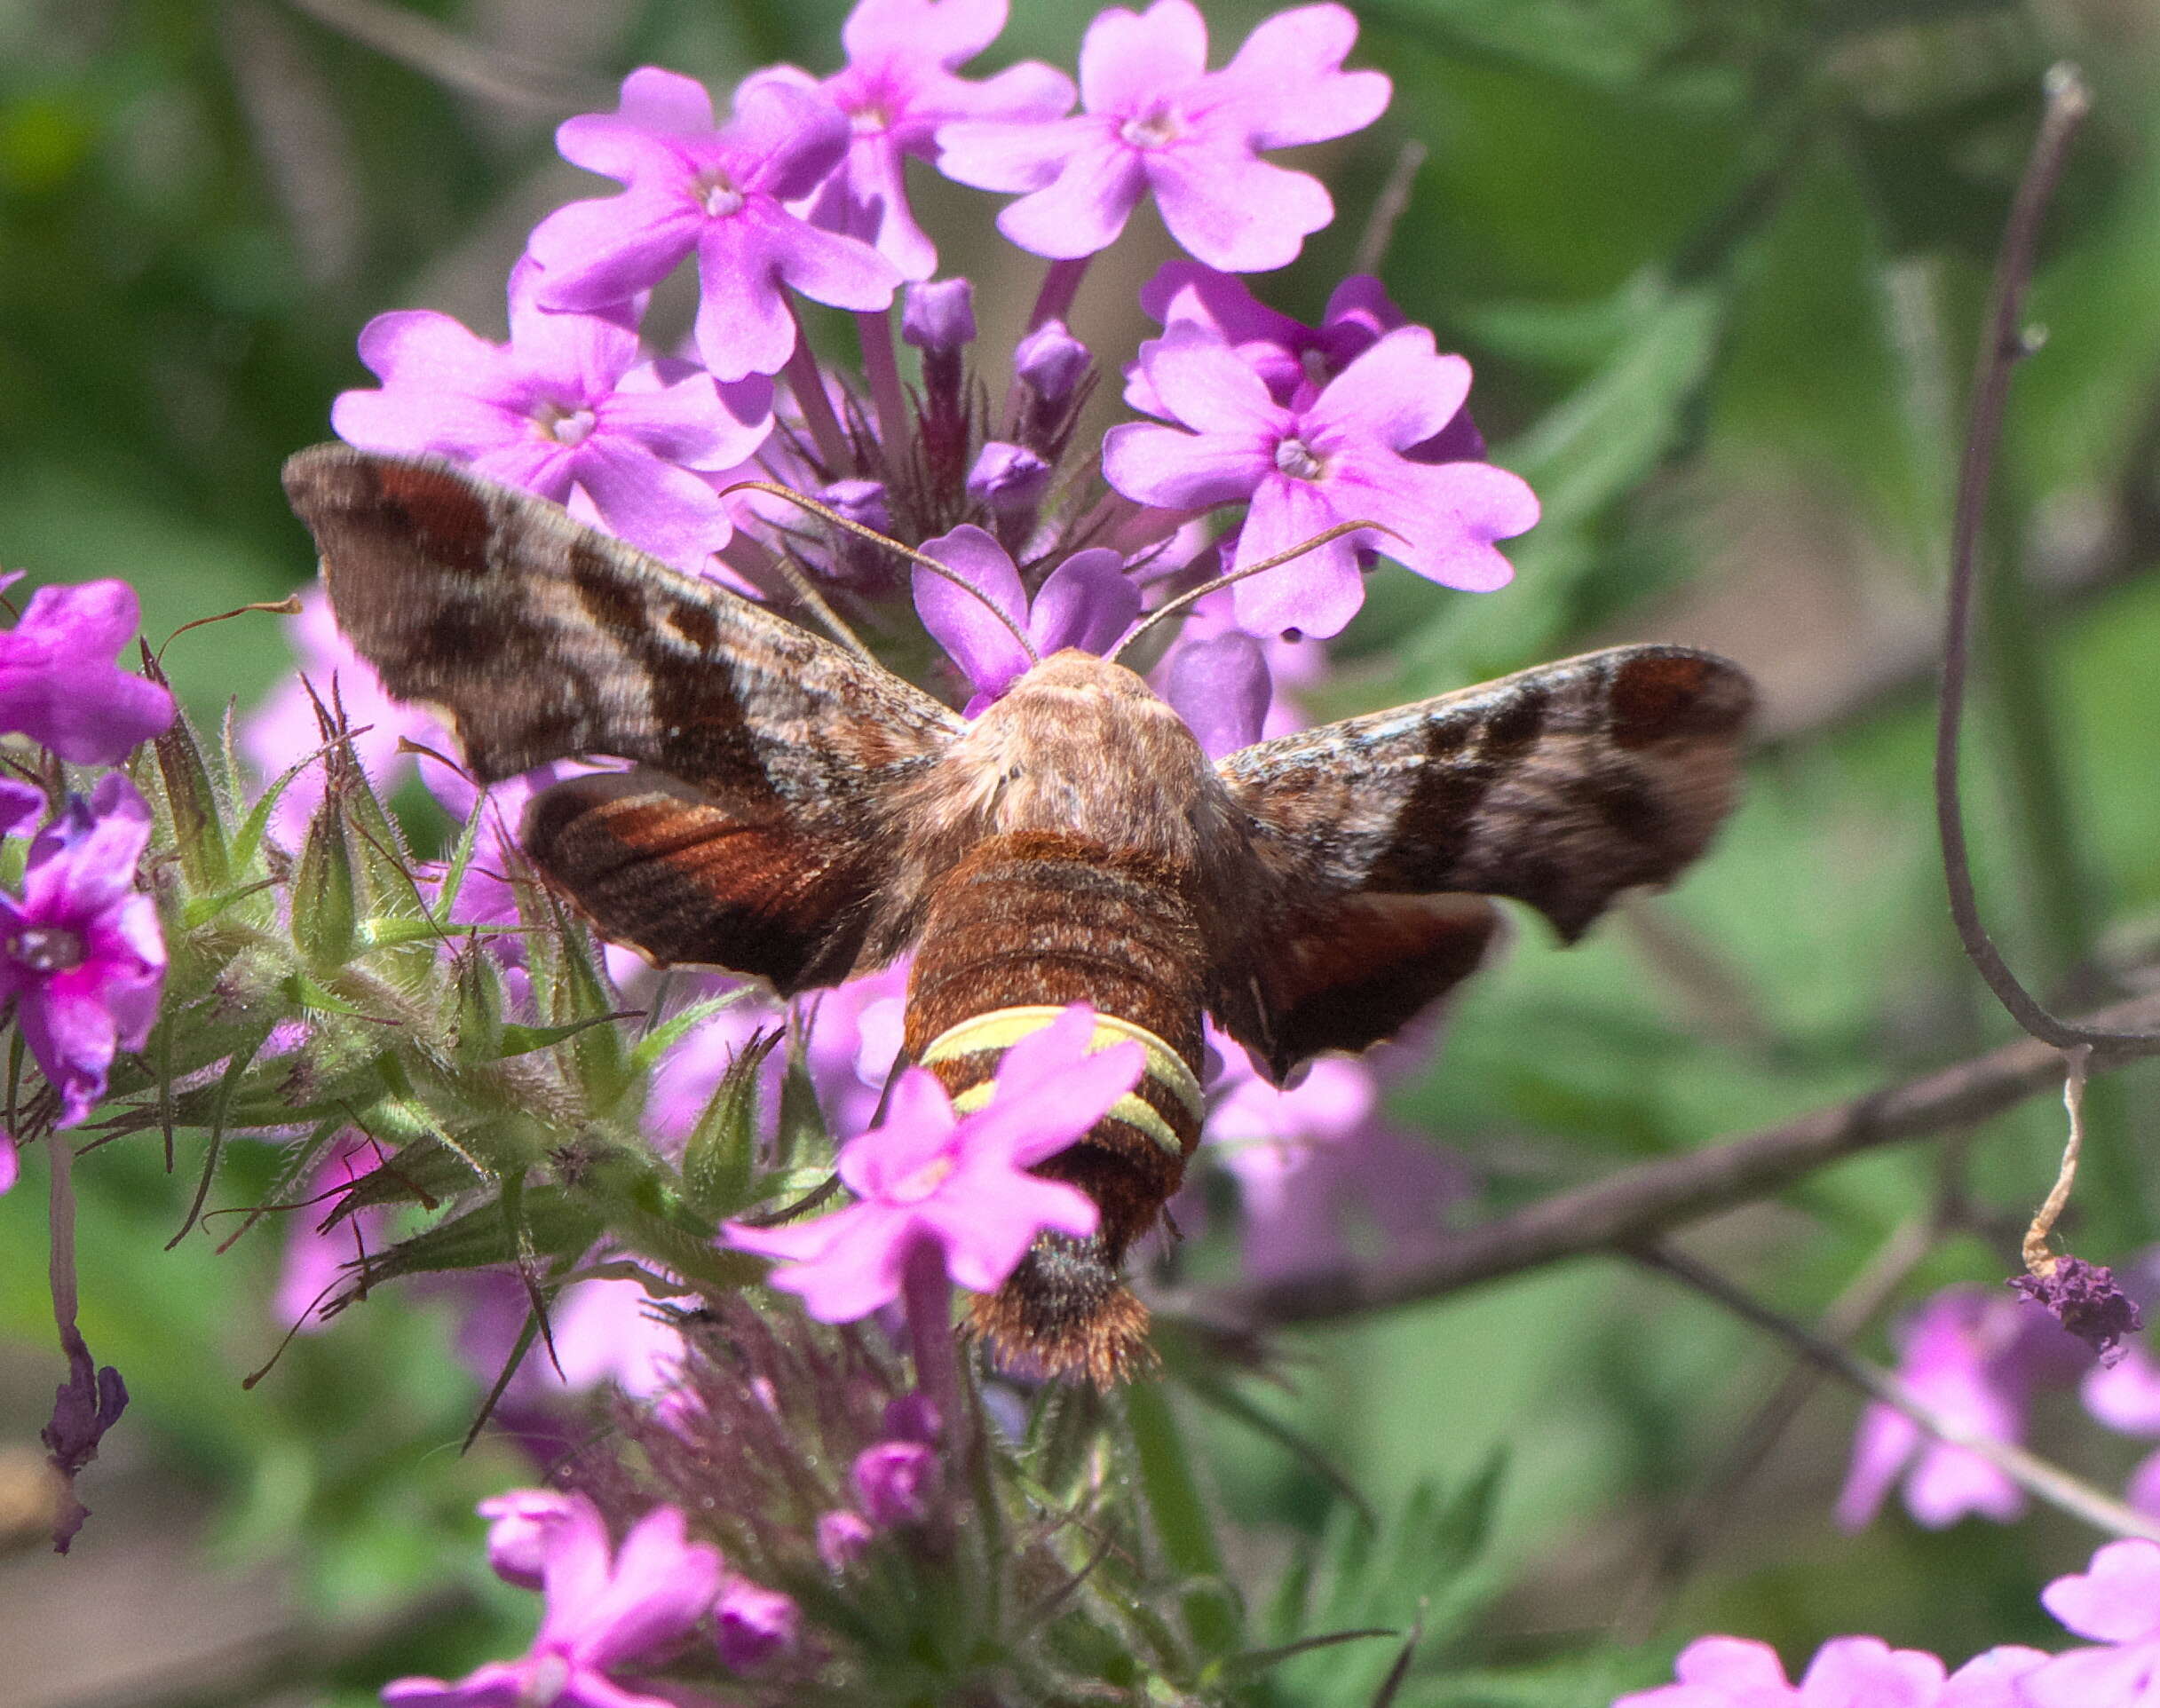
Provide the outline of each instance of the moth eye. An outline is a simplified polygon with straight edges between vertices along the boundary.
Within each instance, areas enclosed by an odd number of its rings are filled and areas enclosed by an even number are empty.
[[[1005,774],[1005,779],[1009,782],[1017,781],[1024,776],[1025,770],[1025,764],[1017,763],[1009,767]]]

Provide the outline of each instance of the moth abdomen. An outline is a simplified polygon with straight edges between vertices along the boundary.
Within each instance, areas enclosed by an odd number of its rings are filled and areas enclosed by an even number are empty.
[[[1202,958],[1186,883],[1160,862],[1055,832],[990,835],[935,885],[908,987],[906,1055],[936,1073],[962,1109],[985,1095],[1003,1051],[1077,1001],[1096,1008],[1101,1043],[1140,1042],[1147,1062],[1140,1084],[1079,1142],[1038,1166],[1035,1173],[1076,1185],[1097,1206],[1099,1230],[1086,1241],[1046,1235],[998,1293],[976,1301],[970,1324],[1003,1363],[1035,1373],[1113,1383],[1145,1356],[1147,1312],[1122,1283],[1123,1257],[1176,1190],[1200,1130]]]

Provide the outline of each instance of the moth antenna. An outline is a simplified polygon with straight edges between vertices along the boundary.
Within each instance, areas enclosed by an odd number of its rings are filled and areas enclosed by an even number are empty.
[[[975,597],[1007,629],[1032,664],[1040,662],[1040,656],[1021,626],[977,587],[946,565],[929,555],[843,516],[819,502],[773,482],[751,480],[737,483],[723,490],[722,496],[743,490],[756,490],[787,500],[839,527],[883,547],[926,568]]]
[[[1287,550],[1261,562],[1212,579],[1169,600],[1148,615],[1106,655],[1108,661],[1114,661],[1152,627],[1187,609],[1199,600],[1230,585],[1282,565],[1350,533],[1369,529],[1402,542],[1405,537],[1374,520],[1362,519],[1342,522]]]
[[[885,667],[829,605],[799,567],[790,550],[773,551],[745,534],[737,542],[756,555],[759,566],[777,569],[799,599],[843,646],[881,670]]]

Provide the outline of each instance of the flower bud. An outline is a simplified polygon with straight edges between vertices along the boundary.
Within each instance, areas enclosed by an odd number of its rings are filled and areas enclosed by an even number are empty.
[[[930,1449],[914,1441],[887,1441],[873,1446],[856,1457],[851,1475],[862,1508],[873,1525],[882,1528],[918,1523],[929,1515],[938,1480],[937,1458]]]
[[[903,342],[924,351],[926,362],[948,357],[956,360],[960,348],[977,336],[972,305],[972,284],[963,277],[909,285],[905,293],[901,335]]]
[[[898,578],[898,564],[889,550],[845,530],[831,531],[830,555],[823,566],[829,578],[844,586],[874,597],[890,591]],[[849,478],[830,483],[815,494],[818,500],[848,520],[881,533],[889,533],[892,523],[884,483],[870,479]]]
[[[797,1604],[788,1596],[740,1578],[732,1579],[723,1587],[716,1609],[716,1642],[721,1660],[732,1672],[750,1672],[775,1654],[794,1649],[799,1633],[801,1616]]]
[[[1015,375],[1045,407],[1056,407],[1068,400],[1091,363],[1088,348],[1072,336],[1064,321],[1052,318],[1025,335],[1014,352]]]
[[[817,1523],[817,1547],[821,1561],[834,1575],[843,1575],[858,1561],[875,1536],[868,1522],[856,1513],[843,1508],[822,1514]]]
[[[1032,510],[1046,493],[1051,475],[1050,466],[1040,455],[1022,446],[993,439],[985,445],[967,478],[968,495],[998,517],[1009,517]]]

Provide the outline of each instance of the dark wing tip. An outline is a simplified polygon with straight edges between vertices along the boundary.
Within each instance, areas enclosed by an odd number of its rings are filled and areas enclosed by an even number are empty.
[[[1658,645],[1630,649],[1618,662],[1610,684],[1611,731],[1616,743],[1626,749],[1680,736],[1717,739],[1736,736],[1743,730],[1753,709],[1756,697],[1751,679],[1740,668],[1716,655],[1682,647]]]

